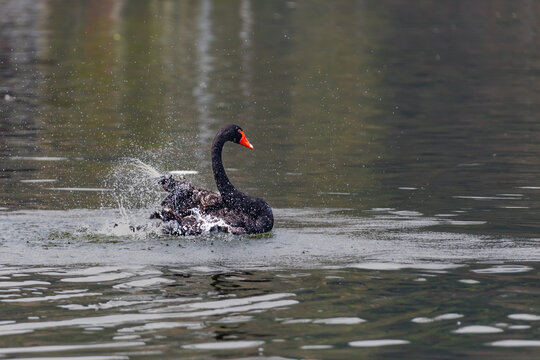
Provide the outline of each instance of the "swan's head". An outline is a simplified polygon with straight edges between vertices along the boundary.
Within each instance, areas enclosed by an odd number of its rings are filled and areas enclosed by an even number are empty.
[[[221,135],[226,137],[225,138],[229,141],[242,145],[250,149],[253,149],[253,147],[246,137],[242,129],[237,125],[231,124],[223,127],[220,131]]]

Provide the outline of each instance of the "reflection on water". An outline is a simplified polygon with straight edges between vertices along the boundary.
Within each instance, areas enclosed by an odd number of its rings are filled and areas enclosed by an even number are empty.
[[[347,359],[358,355],[358,348],[365,348],[366,354],[409,358],[407,354],[414,353],[416,357],[480,355],[474,349],[481,349],[482,356],[497,356],[499,347],[517,347],[522,358],[530,357],[538,344],[536,330],[530,326],[540,315],[521,311],[534,303],[536,295],[528,290],[537,277],[536,268],[515,277],[502,274],[479,273],[468,267],[446,271],[415,268],[398,272],[390,270],[305,269],[301,277],[284,269],[277,272],[221,270],[199,267],[149,266],[117,266],[79,267],[37,267],[5,266],[0,269],[0,300],[5,310],[0,326],[0,353],[6,355],[18,354],[56,357],[90,355],[116,359],[170,357],[212,357],[212,354],[236,358],[248,356],[298,358],[315,357]],[[474,277],[479,283],[455,287],[461,277]],[[499,295],[486,301],[485,296],[495,285]],[[435,346],[425,347],[421,344],[429,338]],[[45,334],[54,341],[41,341]],[[444,304],[439,303],[441,297],[448,299]],[[420,275],[425,282],[416,281]]]
[[[359,357],[420,358],[533,358],[538,356],[537,268],[540,197],[538,99],[539,54],[537,21],[540,9],[533,0],[516,2],[352,1],[271,2],[265,1],[62,1],[0,0],[0,260],[0,353],[6,356],[86,359],[169,358],[312,358],[347,359]],[[164,237],[148,216],[164,196],[154,181],[161,173],[185,176],[198,185],[214,188],[209,153],[210,140],[222,123],[239,123],[255,147],[252,152],[228,144],[223,160],[233,183],[245,192],[265,198],[275,209],[276,225],[271,235],[259,237],[206,236],[199,239]]]

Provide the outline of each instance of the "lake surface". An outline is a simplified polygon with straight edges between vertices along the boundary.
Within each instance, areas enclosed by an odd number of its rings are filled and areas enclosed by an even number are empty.
[[[0,357],[23,359],[286,359],[417,358],[530,359],[540,356],[539,262],[540,258],[540,121],[540,8],[536,2],[334,1],[288,2],[268,1],[56,1],[0,0],[0,341]],[[214,189],[209,150],[214,133],[226,122],[239,124],[254,147],[252,151],[230,144],[224,149],[224,163],[232,182],[241,190],[266,199],[274,209],[276,223],[272,233],[254,237],[209,234],[195,239],[164,236],[149,218],[165,195],[155,182],[155,174],[183,174],[195,184]]]

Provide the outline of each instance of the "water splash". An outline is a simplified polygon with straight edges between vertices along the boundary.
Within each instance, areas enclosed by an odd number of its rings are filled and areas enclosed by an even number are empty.
[[[162,176],[174,173],[179,173],[179,171],[163,171],[137,158],[122,158],[116,167],[109,175],[106,180],[107,187],[111,189],[112,196],[108,200],[108,207],[118,208],[120,217],[112,226],[108,226],[100,231],[110,235],[121,236],[136,233],[143,236],[162,234],[164,229],[179,226],[176,222],[165,223],[149,219],[149,215],[161,206],[161,201],[165,198],[166,194],[157,182]],[[197,224],[205,235],[214,232],[218,229],[225,229],[229,227],[227,223],[221,219],[202,213],[197,209],[193,209],[192,214],[195,218]],[[193,170],[184,170],[180,173],[187,175],[199,173]],[[179,229],[178,233],[186,233]]]
[[[106,226],[103,231],[117,235],[124,235],[132,233],[136,230],[153,229],[149,225],[149,215],[153,209],[157,208],[164,196],[163,190],[157,183],[157,179],[165,173],[151,165],[148,164],[137,158],[124,158],[119,160],[118,164],[110,173],[105,180],[106,187],[112,190],[107,196],[103,198],[102,205],[106,208],[114,208],[118,209],[119,217],[113,224]]]

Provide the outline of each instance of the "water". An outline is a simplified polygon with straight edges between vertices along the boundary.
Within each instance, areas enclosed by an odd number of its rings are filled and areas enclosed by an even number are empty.
[[[7,358],[121,359],[188,358],[252,359],[453,358],[531,359],[540,356],[538,288],[540,181],[538,136],[539,12],[533,1],[510,2],[352,1],[323,2],[186,1],[182,2],[0,1],[0,353]],[[209,234],[199,238],[164,237],[149,216],[164,196],[154,178],[167,173],[189,178],[194,184],[214,189],[209,152],[210,141],[222,123],[239,123],[255,149],[251,151],[229,143],[224,150],[224,164],[233,183],[241,190],[266,199],[274,209],[276,227],[269,235],[249,237]]]

